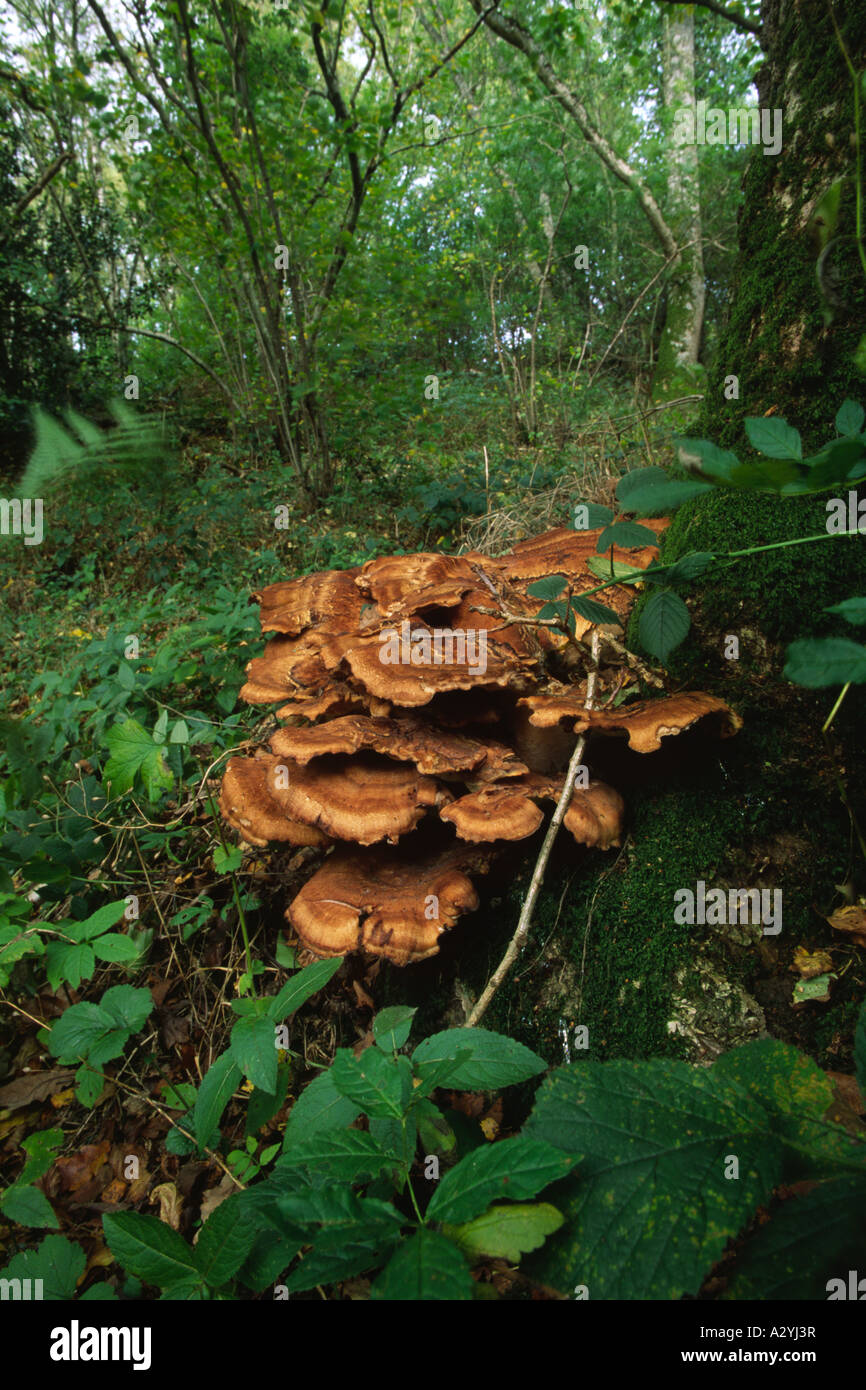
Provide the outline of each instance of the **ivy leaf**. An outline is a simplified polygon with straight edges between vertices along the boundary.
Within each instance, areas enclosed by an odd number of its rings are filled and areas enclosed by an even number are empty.
[[[687,636],[691,623],[689,612],[681,597],[671,589],[661,589],[650,596],[640,615],[638,630],[640,642],[650,655],[665,663],[670,654]]]
[[[160,748],[149,733],[135,719],[129,719],[122,725],[115,725],[107,731],[105,737],[111,753],[104,770],[104,777],[110,787],[112,796],[119,796],[132,789],[136,776],[140,776],[147,798],[152,801],[158,798],[160,790],[170,788],[173,784],[173,778]]]
[[[422,1228],[403,1242],[371,1289],[370,1300],[395,1301],[467,1301],[473,1298],[474,1284],[467,1264],[453,1243],[437,1232]]]
[[[522,1254],[536,1249],[543,1244],[547,1237],[562,1226],[563,1218],[560,1212],[549,1203],[493,1206],[481,1216],[470,1222],[446,1228],[448,1235],[471,1260],[487,1257],[504,1258],[514,1263],[518,1262]]]

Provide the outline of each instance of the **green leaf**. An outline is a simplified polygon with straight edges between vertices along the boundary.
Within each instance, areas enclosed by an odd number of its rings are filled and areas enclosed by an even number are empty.
[[[259,1018],[241,1018],[233,1027],[228,1052],[243,1074],[258,1087],[270,1094],[275,1094],[278,1063],[274,1024],[269,1017]]]
[[[835,418],[835,426],[838,434],[845,436],[856,436],[863,430],[864,421],[866,417],[863,407],[847,398],[840,407]]]
[[[103,1225],[106,1241],[112,1253],[125,1270],[134,1274],[144,1282],[165,1289],[184,1281],[198,1280],[199,1276],[193,1251],[176,1231],[153,1216],[129,1212],[103,1215]]]
[[[135,987],[128,985],[113,986],[103,994],[99,1007],[108,1015],[117,1026],[126,1029],[131,1036],[141,1030],[154,1008],[153,1000],[149,989]]]
[[[165,762],[162,752],[149,733],[135,719],[129,719],[122,725],[115,725],[107,731],[105,737],[111,753],[104,770],[105,778],[111,789],[111,796],[119,796],[132,789],[137,775],[141,777],[146,794],[150,800],[157,800],[160,790],[173,786],[173,777]]]
[[[617,624],[621,626],[621,620],[615,611],[594,599],[581,597],[572,597],[571,606],[574,612],[586,620],[596,624]]]
[[[421,1229],[403,1242],[371,1289],[370,1300],[387,1301],[467,1301],[473,1298],[474,1284],[467,1263],[451,1241],[433,1230]]]
[[[518,1136],[474,1150],[445,1174],[435,1190],[426,1212],[426,1219],[459,1223],[468,1221],[486,1210],[495,1198],[507,1198],[520,1201],[533,1197],[546,1186],[566,1176],[578,1159],[543,1141]]]
[[[602,580],[614,579],[623,582],[634,581],[645,582],[647,575],[643,568],[629,564],[623,561],[614,560],[612,565],[613,573],[611,575],[611,561],[600,556],[594,554],[587,557],[586,564],[591,573]]]
[[[91,940],[105,932],[118,923],[123,916],[126,906],[125,900],[118,900],[101,907],[85,920],[74,924],[76,939],[81,940]]]
[[[274,1023],[280,1023],[327,984],[343,963],[343,956],[316,962],[306,967],[293,976],[282,988],[269,1005],[268,1016]]]
[[[380,1011],[373,1019],[372,1030],[378,1045],[388,1052],[396,1052],[405,1044],[408,1039],[417,1009],[404,1006],[394,1006]]]
[[[46,949],[46,976],[51,986],[55,991],[64,980],[77,989],[83,979],[91,978],[95,969],[95,954],[90,945],[83,943],[73,945],[63,942],[50,942]]]
[[[18,1182],[6,1189],[0,1197],[0,1207],[6,1219],[26,1227],[58,1228],[60,1224],[48,1199],[38,1187]]]
[[[866,1001],[861,1006],[855,1031],[854,1044],[854,1058],[857,1081],[862,1095],[866,1100]]]
[[[825,608],[824,611],[842,616],[847,621],[856,625],[866,624],[866,597],[854,597],[842,601],[832,606]]]
[[[634,522],[622,521],[606,527],[599,537],[596,548],[599,554],[604,554],[614,546],[622,548],[641,548],[657,545],[658,539],[655,532]]]
[[[623,501],[623,509],[633,513],[647,517],[660,516],[674,510],[684,503],[712,491],[714,485],[708,482],[692,481],[669,480],[649,483],[644,487],[635,487]]]
[[[86,1256],[82,1247],[60,1235],[51,1235],[44,1238],[36,1250],[29,1250],[16,1255],[4,1269],[0,1270],[0,1277],[10,1279],[17,1278],[43,1281],[42,1298],[47,1301],[66,1301],[74,1298],[78,1279],[83,1275],[86,1264]]]
[[[675,437],[673,441],[681,465],[690,471],[699,471],[721,481],[728,481],[739,462],[736,454],[721,449],[711,441],[686,437]]]
[[[411,1055],[416,1069],[454,1057],[458,1050],[469,1050],[470,1056],[448,1075],[448,1085],[457,1090],[493,1090],[527,1080],[547,1070],[547,1062],[513,1039],[478,1028],[456,1028],[437,1033],[423,1040]]]
[[[423,1098],[418,1099],[418,1090],[416,1090],[413,1099],[412,1115],[416,1123],[418,1135],[424,1153],[444,1156],[454,1151],[457,1145],[457,1137],[452,1127],[433,1102]]]
[[[369,1047],[356,1059],[350,1049],[337,1049],[331,1068],[331,1073],[335,1085],[342,1095],[360,1107],[363,1112],[371,1116],[388,1116],[401,1117],[404,1110],[404,1078],[394,1059],[375,1047]]]
[[[670,589],[661,589],[651,594],[640,614],[638,629],[639,639],[645,650],[654,657],[665,663],[670,654],[687,636],[691,622],[688,610],[681,597]]]
[[[21,1146],[28,1156],[23,1169],[17,1180],[19,1184],[30,1183],[43,1176],[52,1166],[64,1139],[63,1129],[53,1128],[34,1133],[24,1140]]]
[[[574,528],[578,530],[594,529],[608,525],[613,519],[615,514],[612,508],[594,503],[580,503],[575,505],[574,512]],[[582,525],[577,524],[578,514],[580,514]]]
[[[716,556],[707,552],[692,552],[683,556],[667,570],[666,581],[672,585],[691,582],[702,574],[716,562]]]
[[[543,1244],[547,1237],[562,1226],[563,1218],[560,1212],[549,1203],[494,1206],[471,1222],[447,1226],[447,1233],[471,1261],[485,1256],[503,1258],[515,1263],[519,1261],[522,1254],[536,1249]]]
[[[258,1233],[237,1195],[232,1195],[219,1204],[204,1223],[193,1251],[194,1261],[200,1275],[210,1287],[217,1287],[225,1283],[235,1275],[250,1253]]]
[[[231,1096],[241,1080],[242,1070],[227,1050],[210,1066],[201,1083],[193,1111],[194,1132],[199,1145],[209,1144]]]
[[[624,510],[634,510],[629,506],[624,505],[632,493],[650,486],[655,486],[661,483],[665,484],[670,481],[669,475],[666,470],[660,467],[655,466],[631,470],[618,480],[616,488],[616,496],[619,503],[623,505]]]
[[[108,962],[125,962],[137,959],[140,953],[139,949],[129,937],[120,934],[110,933],[97,939],[93,944],[93,952],[98,959]]]
[[[348,1099],[337,1089],[331,1071],[327,1069],[309,1083],[295,1102],[289,1115],[284,1134],[284,1152],[292,1150],[301,1142],[315,1135],[350,1126],[361,1112],[361,1107]]]
[[[547,600],[555,599],[561,594],[566,585],[565,575],[550,575],[538,580],[528,586],[526,592],[530,596]]]
[[[80,1104],[86,1108],[92,1108],[101,1095],[105,1085],[104,1077],[86,1063],[82,1063],[77,1070],[75,1076],[75,1091],[76,1097]]]
[[[787,658],[783,673],[786,678],[802,686],[813,688],[866,682],[866,647],[844,638],[811,638],[794,641],[787,649]]]
[[[805,1195],[786,1199],[740,1249],[724,1298],[734,1299],[775,1300],[827,1300],[829,1279],[842,1278],[847,1290],[849,1269],[862,1267],[862,1253],[866,1245],[866,1177],[845,1175],[823,1183]]]
[[[100,1006],[87,1002],[69,1006],[52,1027],[48,1045],[51,1052],[61,1060],[75,1061],[79,1056],[87,1056],[90,1050],[112,1027],[111,1021]]]
[[[747,417],[744,422],[745,429],[748,439],[757,452],[767,457],[784,460],[802,460],[802,445],[800,433],[779,416],[768,417]]]
[[[334,1178],[349,1183],[373,1177],[394,1164],[396,1155],[382,1147],[375,1137],[368,1133],[351,1128],[325,1131],[302,1140],[284,1152],[278,1161],[277,1169],[289,1171],[299,1168],[309,1169],[313,1172],[325,1171]]]
[[[217,846],[214,850],[213,859],[215,871],[220,874],[229,874],[235,872],[241,867],[243,855],[242,848],[234,846],[227,847]]]

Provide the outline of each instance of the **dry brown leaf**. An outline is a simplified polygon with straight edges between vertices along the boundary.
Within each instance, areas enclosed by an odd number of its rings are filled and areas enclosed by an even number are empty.
[[[206,1221],[213,1211],[237,1189],[233,1179],[226,1173],[217,1185],[207,1190],[203,1195],[200,1212],[202,1222]]]
[[[179,1230],[182,1207],[182,1199],[173,1182],[164,1182],[153,1189],[150,1195],[150,1204],[159,1204],[159,1220],[174,1230]]]
[[[73,1077],[74,1073],[67,1069],[56,1069],[48,1071],[29,1072],[22,1075],[0,1088],[0,1107],[11,1110],[43,1100],[54,1095],[67,1082]]]
[[[811,954],[802,946],[798,946],[795,950],[791,967],[805,980],[814,978],[833,969],[833,961],[828,951],[821,949]]]
[[[851,905],[846,905],[839,908],[826,919],[835,930],[846,933],[855,943],[861,946],[866,946],[866,905],[860,903]]]

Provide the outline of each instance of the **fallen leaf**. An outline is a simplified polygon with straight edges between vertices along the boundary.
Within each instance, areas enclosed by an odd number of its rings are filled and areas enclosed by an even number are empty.
[[[127,1194],[126,1184],[122,1179],[114,1178],[102,1192],[101,1198],[104,1203],[116,1204],[124,1200]]]
[[[835,930],[847,933],[856,944],[866,947],[866,906],[860,903],[841,907],[826,919]]]
[[[100,1168],[106,1164],[110,1146],[108,1140],[104,1140],[97,1144],[86,1145],[76,1153],[58,1158],[55,1163],[52,1176],[56,1175],[56,1179],[59,1185],[56,1190],[68,1192],[76,1192],[90,1182]]]
[[[230,1176],[226,1174],[217,1185],[207,1190],[203,1195],[200,1214],[203,1222],[208,1218],[217,1207],[237,1189],[236,1185]]]
[[[791,968],[797,972],[805,981],[832,970],[832,960],[828,951],[819,949],[815,953],[811,953],[799,945],[795,950]]]
[[[59,1091],[50,1097],[50,1104],[56,1109],[62,1108],[70,1103],[74,1098],[74,1086],[66,1089]]]
[[[154,1188],[150,1195],[150,1204],[159,1203],[159,1219],[174,1230],[179,1230],[182,1201],[176,1187],[173,1182],[165,1182]]]
[[[830,988],[833,982],[839,977],[835,974],[823,974],[812,978],[801,979],[794,985],[792,1001],[794,1008],[810,1002],[819,1003],[825,1003],[830,1001]]]
[[[0,1107],[12,1110],[52,1096],[67,1082],[73,1077],[74,1073],[68,1069],[56,1069],[49,1071],[25,1073],[0,1089]]]
[[[365,1007],[372,1009],[375,1007],[373,999],[358,980],[353,980],[352,985],[359,1005]]]

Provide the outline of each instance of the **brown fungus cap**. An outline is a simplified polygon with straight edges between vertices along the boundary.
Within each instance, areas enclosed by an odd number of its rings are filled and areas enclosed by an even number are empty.
[[[460,839],[473,842],[517,841],[527,838],[536,831],[544,819],[543,813],[524,789],[513,790],[511,785],[502,786],[490,785],[459,798],[440,811],[440,818],[453,824]]]
[[[360,591],[373,599],[384,616],[389,617],[402,605],[418,601],[424,595],[436,590],[439,604],[446,607],[459,600],[465,591],[478,586],[479,578],[473,563],[474,556],[455,557],[441,554],[420,552],[416,554],[378,557],[365,563],[355,581]],[[417,608],[410,608],[410,612],[421,611]]]
[[[319,846],[329,843],[328,837],[311,825],[290,819],[270,791],[269,776],[279,759],[259,752],[254,758],[235,757],[228,761],[221,785],[219,807],[224,818],[248,843],[261,847],[273,842],[284,842],[299,846]]]
[[[411,765],[370,754],[316,758],[304,767],[284,757],[275,757],[272,773],[267,774],[270,792],[288,817],[316,827],[329,836],[367,846],[385,839],[393,842],[414,828],[429,809],[443,804],[451,795],[433,780],[418,773]]]
[[[271,739],[271,750],[304,765],[312,759],[329,754],[351,754],[367,749],[393,759],[413,763],[420,772],[430,775],[464,772],[475,768],[485,760],[485,746],[475,740],[449,733],[415,717],[373,718],[360,715],[348,715],[308,729],[281,729]]]
[[[463,912],[476,910],[479,899],[466,870],[485,871],[488,860],[466,846],[455,846],[441,853],[412,861],[401,854],[380,850],[368,852],[338,848],[298,893],[285,915],[307,948],[322,956],[336,956],[352,951],[365,951],[401,966],[436,954],[441,933],[451,928]]]
[[[662,738],[679,734],[708,716],[713,716],[714,731],[722,738],[733,736],[742,726],[742,720],[722,699],[700,692],[690,692],[625,706],[617,710],[586,710],[579,696],[533,696],[520,700],[519,704],[530,709],[530,722],[541,727],[553,725],[562,719],[574,720],[574,733],[591,732],[612,735],[627,736],[630,748],[637,753],[650,753],[660,749]]]
[[[531,689],[534,683],[531,665],[495,639],[478,630],[434,629],[418,621],[406,622],[399,627],[384,628],[375,640],[367,640],[346,653],[345,661],[355,681],[372,694],[397,706],[412,708],[428,704],[436,695],[448,691],[481,688],[507,688],[521,693]]]
[[[507,579],[522,586],[543,577],[561,574],[571,578],[582,578],[592,581],[593,586],[600,583],[586,564],[590,557],[597,555],[597,543],[603,528],[576,530],[566,527],[560,527],[516,544],[510,552],[500,558],[502,572]],[[651,546],[629,549],[614,546],[613,559],[644,569],[658,555],[658,546]],[[668,521],[655,519],[640,522],[658,535],[668,525]],[[606,552],[605,559],[610,559],[610,552]],[[601,595],[599,601],[607,601]]]
[[[312,693],[297,691],[288,703],[276,711],[277,718],[296,720],[300,718],[313,722],[326,716],[332,719],[354,713],[368,713],[377,717],[388,717],[392,706],[386,701],[382,701],[364,691],[350,687],[346,682],[334,677],[325,689]]]
[[[356,570],[319,572],[293,580],[273,584],[254,594],[252,598],[260,604],[260,619],[262,632],[273,631],[297,636],[308,628],[326,623],[334,632],[355,630],[360,622],[362,599],[354,578],[360,572]]]
[[[620,845],[625,816],[625,803],[619,792],[602,782],[591,780],[587,788],[575,788],[563,822],[577,843],[592,848],[606,849]]]
[[[485,786],[455,801],[439,812],[441,818],[454,824],[459,838],[473,841],[519,840],[531,836],[543,822],[544,816],[536,803],[540,800],[558,801],[564,786],[564,778],[529,773],[506,784]],[[604,849],[619,844],[625,815],[625,803],[617,791],[601,782],[591,782],[587,788],[575,787],[563,822],[578,844]]]

